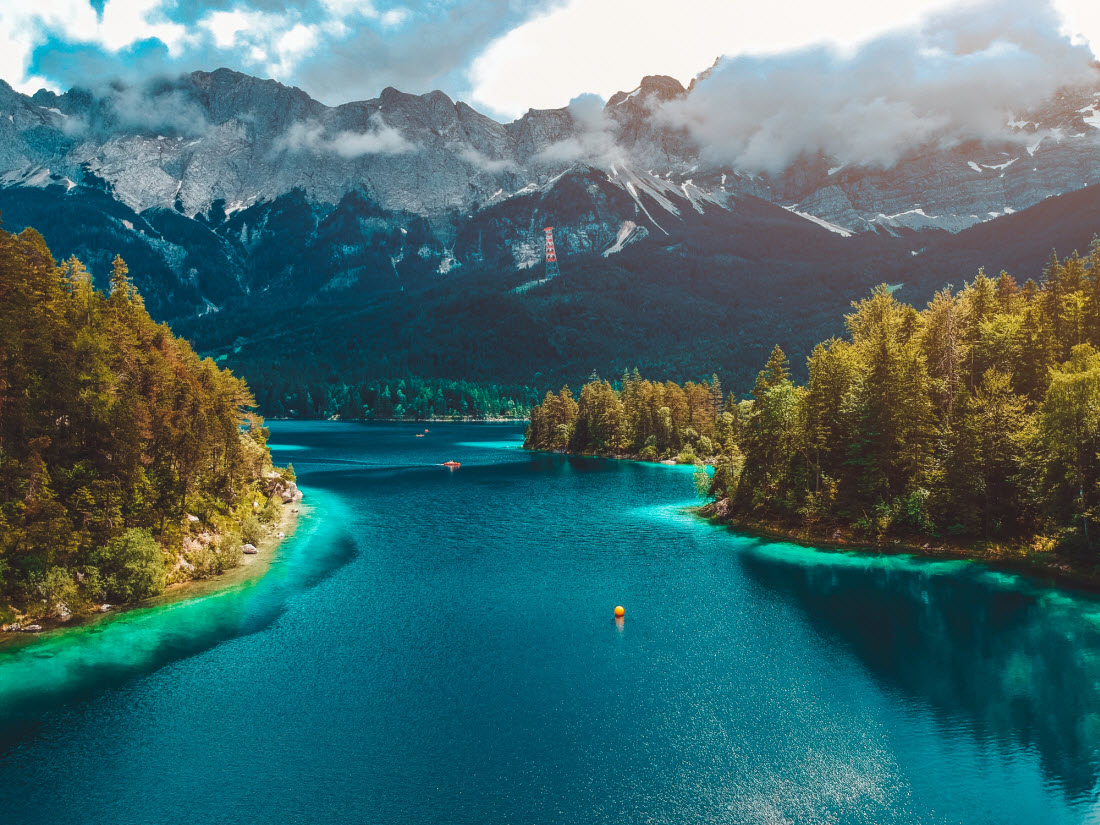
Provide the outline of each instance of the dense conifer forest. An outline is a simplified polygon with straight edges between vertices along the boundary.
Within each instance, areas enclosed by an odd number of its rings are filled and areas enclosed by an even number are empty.
[[[808,353],[815,342],[835,331],[837,318],[853,297],[865,294],[882,276],[868,264],[842,272],[835,261],[815,261],[813,276],[793,270],[788,262],[745,264],[661,249],[647,255],[629,249],[609,260],[597,257],[572,260],[561,277],[520,293],[513,290],[532,278],[532,271],[459,271],[403,293],[359,296],[348,307],[306,302],[290,310],[279,306],[253,307],[244,315],[230,307],[198,317],[172,321],[173,329],[249,381],[263,415],[275,418],[427,418],[472,417],[525,419],[547,390],[583,381],[594,368],[616,374],[636,365],[648,376],[682,380],[718,374],[727,387],[748,387],[778,335],[790,352]],[[916,280],[906,280],[905,294],[930,297],[932,290]]]
[[[194,353],[189,344],[151,320],[121,258],[114,259],[109,296],[95,290],[85,267],[73,257],[58,266],[39,233],[30,228],[16,235],[0,231],[0,611],[7,622],[13,610],[32,617],[63,617],[107,602],[117,604],[154,596],[172,582],[215,574],[239,562],[243,540],[256,542],[282,511],[282,497],[267,495],[286,489],[290,478],[272,468],[262,420],[247,412],[255,403],[244,382]]]
[[[247,366],[250,386],[257,387],[259,407],[271,418],[333,419],[379,421],[396,420],[424,421],[431,420],[528,420],[531,407],[538,403],[539,393],[534,388],[506,387],[491,383],[476,383],[462,380],[430,379],[413,376],[398,378],[370,378],[352,373],[339,374],[323,361],[300,359],[293,366],[282,362],[267,364],[253,363]]]
[[[1088,552],[1100,543],[1100,258],[1099,239],[1088,257],[1051,258],[1039,281],[1018,282],[1006,272],[992,279],[982,272],[959,290],[943,289],[921,311],[897,301],[888,287],[880,286],[846,316],[847,336],[818,343],[807,360],[805,384],[794,382],[786,355],[776,346],[747,400],[724,399],[719,382],[655,383],[628,372],[615,384],[592,378],[575,398],[568,388],[548,395],[532,415],[526,438],[527,448],[713,464],[713,475],[696,474],[702,493],[717,500],[717,511],[743,524],[797,525],[823,537],[842,529],[869,540],[917,536],[1020,540]]]

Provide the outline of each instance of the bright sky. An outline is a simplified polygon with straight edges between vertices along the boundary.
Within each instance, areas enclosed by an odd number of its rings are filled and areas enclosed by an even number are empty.
[[[883,32],[917,25],[931,14],[963,5],[949,0],[912,0],[890,4],[877,0],[792,0],[761,3],[757,0],[321,0],[47,0],[0,0],[0,77],[25,93],[44,87],[60,90],[113,76],[132,77],[224,66],[299,86],[328,104],[373,97],[388,84],[415,93],[437,88],[506,119],[532,108],[559,107],[580,93],[610,94],[632,88],[646,74],[668,74],[686,82],[721,55],[770,54],[822,43],[848,50]],[[1066,35],[1087,43],[1100,55],[1100,4],[1094,0],[1052,0]]]

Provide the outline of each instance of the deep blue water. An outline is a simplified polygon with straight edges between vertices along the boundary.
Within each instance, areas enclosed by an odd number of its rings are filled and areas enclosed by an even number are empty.
[[[734,535],[683,513],[693,491],[689,469],[522,453],[518,427],[434,424],[424,439],[413,426],[273,423],[276,460],[293,462],[312,508],[265,577],[194,599],[139,609],[93,628],[43,636],[30,647],[0,653],[0,824],[61,823],[876,823],[1081,823],[1096,820],[1100,763],[1100,602],[965,563],[825,552]],[[621,627],[611,617],[616,603],[628,610]],[[454,472],[436,465],[452,457],[463,464]]]

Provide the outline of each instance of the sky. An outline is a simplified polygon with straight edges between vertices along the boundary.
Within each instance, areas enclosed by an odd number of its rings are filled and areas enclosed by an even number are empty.
[[[995,30],[978,35],[980,50],[957,38],[945,47],[942,22],[963,14],[969,28],[1006,5],[929,0],[885,3],[880,0],[775,0],[471,0],[0,0],[0,78],[27,94],[44,87],[56,91],[117,78],[125,80],[222,66],[297,86],[329,105],[372,98],[389,85],[414,94],[439,89],[505,121],[533,108],[561,107],[584,92],[606,99],[616,91],[633,89],[644,74],[669,74],[685,84],[723,55],[725,64],[775,80],[775,61],[781,56],[810,71],[823,72],[839,83],[882,66],[866,56],[902,42],[913,73],[926,57],[934,62],[952,51],[998,56],[1006,48],[1041,56],[1042,67],[1056,71],[1063,56],[1051,59],[1050,43],[1038,44],[1009,16],[997,17]],[[1038,8],[1044,38],[1075,54],[1100,54],[1100,4],[1093,0],[1010,2],[1007,7],[1029,21]],[[737,128],[737,124],[719,123],[714,128]],[[1007,47],[997,38],[1008,30]],[[898,128],[912,126],[899,117]]]

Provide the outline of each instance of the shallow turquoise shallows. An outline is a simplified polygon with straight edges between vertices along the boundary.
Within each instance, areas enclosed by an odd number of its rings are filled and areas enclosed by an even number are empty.
[[[1100,602],[965,563],[823,552],[739,536],[687,515],[693,489],[689,469],[523,453],[517,426],[457,425],[404,426],[274,423],[276,460],[293,462],[312,509],[263,578],[193,598],[137,609],[93,627],[39,637],[29,646],[0,653],[0,823],[7,825],[170,823],[466,823],[1084,823],[1100,817]],[[627,610],[621,626],[612,615],[619,603]]]

